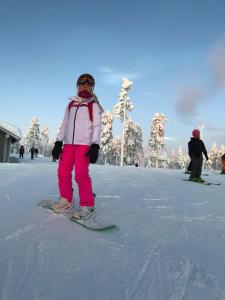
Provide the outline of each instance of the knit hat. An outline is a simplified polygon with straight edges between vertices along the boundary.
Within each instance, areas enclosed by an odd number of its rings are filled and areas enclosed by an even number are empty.
[[[194,129],[192,132],[192,136],[196,138],[199,138],[200,136],[200,130],[198,129]]]

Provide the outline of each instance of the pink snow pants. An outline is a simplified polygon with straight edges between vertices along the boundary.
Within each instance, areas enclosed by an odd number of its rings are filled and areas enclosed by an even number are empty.
[[[86,152],[90,149],[90,146],[84,145],[73,145],[65,144],[63,148],[59,162],[58,171],[58,182],[60,194],[61,197],[66,198],[70,202],[72,202],[72,172],[74,167],[75,175],[75,180],[78,185],[79,194],[80,202],[80,206],[94,206],[94,199],[92,190],[92,186],[91,179],[89,175],[89,157],[85,156]]]

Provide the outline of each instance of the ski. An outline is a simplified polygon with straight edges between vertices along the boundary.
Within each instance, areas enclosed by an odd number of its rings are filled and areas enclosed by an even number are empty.
[[[188,179],[183,179],[181,180],[186,181],[199,184],[206,185],[221,185],[221,183],[217,183],[207,182],[201,182],[191,181]]]
[[[186,171],[182,173],[185,174],[190,175],[192,173],[190,171]],[[208,173],[204,173],[204,174],[201,175],[203,176],[209,176],[209,174]]]

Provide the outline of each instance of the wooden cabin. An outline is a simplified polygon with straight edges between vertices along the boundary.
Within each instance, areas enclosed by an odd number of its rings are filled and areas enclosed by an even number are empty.
[[[9,123],[2,120],[0,120],[0,162],[9,162],[10,152],[12,143],[19,142],[22,136],[21,137],[21,133],[20,129],[13,125]]]

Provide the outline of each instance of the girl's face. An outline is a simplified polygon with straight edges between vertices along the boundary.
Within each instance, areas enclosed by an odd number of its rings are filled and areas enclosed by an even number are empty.
[[[78,83],[78,95],[81,92],[85,91],[91,94],[93,94],[93,83],[90,78],[86,77],[84,77],[80,79]]]

